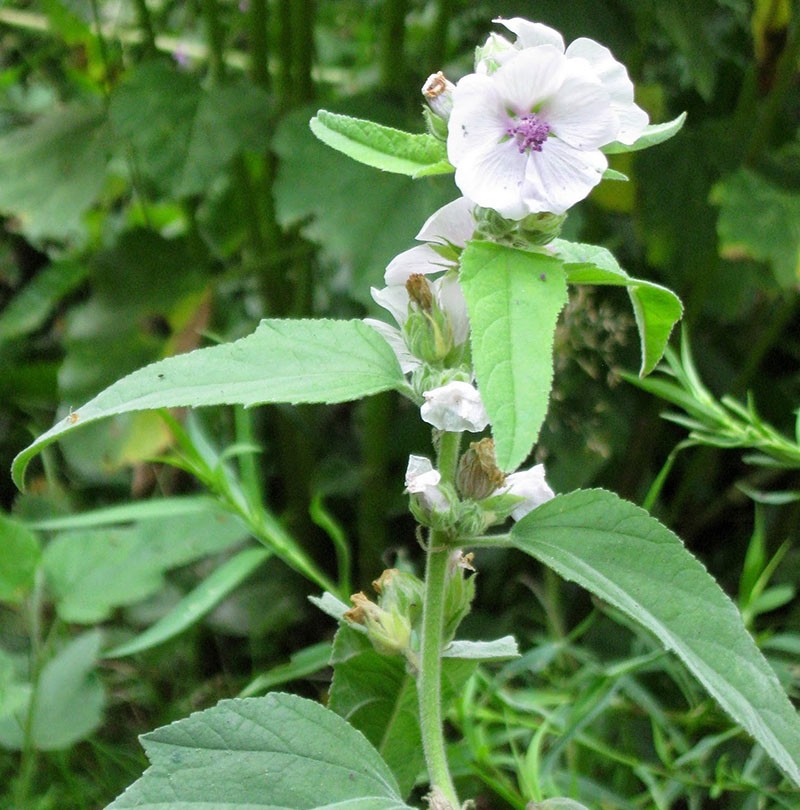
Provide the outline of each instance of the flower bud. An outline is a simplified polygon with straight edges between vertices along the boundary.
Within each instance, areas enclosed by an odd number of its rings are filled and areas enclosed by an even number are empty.
[[[453,107],[453,92],[456,86],[446,78],[443,72],[439,71],[435,74],[430,75],[422,88],[422,93],[431,111],[442,121],[447,122]]]
[[[462,497],[476,500],[480,500],[489,496],[503,484],[506,476],[496,465],[494,442],[491,438],[484,438],[477,442],[470,443],[469,447],[462,455],[460,459],[456,479],[457,488]]]
[[[421,613],[424,596],[424,583],[411,573],[392,568],[384,570],[378,579],[371,584],[378,595],[378,604],[385,610],[405,616],[413,629]]]
[[[386,610],[368,599],[362,591],[350,597],[354,607],[344,614],[344,618],[351,622],[363,625],[367,631],[367,635],[377,652],[385,655],[402,654],[408,650],[411,636],[411,628],[408,619],[399,612]]]
[[[408,348],[414,356],[428,363],[437,364],[442,362],[454,347],[453,329],[448,314],[439,305],[433,293],[430,282],[423,274],[412,274],[405,285],[410,300],[408,317],[403,326],[403,330]]]
[[[475,207],[476,227],[475,236],[520,249],[535,249],[550,243],[553,239],[557,238],[566,219],[567,214],[554,214],[546,212],[530,214],[521,220],[506,219],[496,211],[487,208]]]
[[[463,431],[480,432],[488,425],[489,420],[478,390],[469,382],[452,381],[441,387],[423,392],[425,401],[421,407],[421,418],[438,429],[451,432],[459,432]]]

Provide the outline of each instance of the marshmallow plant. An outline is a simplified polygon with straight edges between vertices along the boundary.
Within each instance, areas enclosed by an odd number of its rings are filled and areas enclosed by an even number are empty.
[[[554,331],[572,284],[608,285],[626,288],[641,338],[642,376],[658,364],[682,307],[674,293],[654,283],[630,277],[604,248],[561,240],[557,234],[569,210],[603,180],[626,180],[608,166],[607,154],[648,148],[678,133],[683,119],[653,126],[637,103],[627,71],[604,46],[585,38],[566,45],[559,32],[520,18],[496,21],[502,28],[477,49],[474,70],[454,83],[439,72],[424,87],[426,134],[412,134],[320,110],[310,127],[323,143],[380,170],[420,177],[453,172],[459,198],[430,215],[413,246],[388,264],[384,288],[371,291],[386,318],[359,320],[266,320],[247,338],[160,361],[120,380],[40,437],[15,460],[14,475],[21,486],[29,458],[66,433],[105,417],[143,409],[220,404],[341,403],[391,389],[408,398],[431,429],[432,451],[409,459],[404,485],[425,554],[424,579],[397,570],[375,571],[374,599],[360,592],[347,599],[277,526],[253,534],[322,591],[312,601],[340,623],[332,663],[335,672],[328,707],[290,694],[228,700],[142,738],[152,765],[110,808],[336,808],[340,810],[403,810],[415,785],[431,809],[454,810],[470,803],[452,776],[443,726],[447,702],[481,662],[519,656],[514,638],[460,641],[457,632],[474,596],[483,548],[514,547],[585,588],[660,640],[794,783],[800,785],[800,722],[777,678],[745,628],[733,604],[676,536],[640,508],[600,489],[554,494],[542,466],[528,461],[544,420],[552,384]],[[528,798],[539,807],[581,808],[574,798],[545,796],[535,783]],[[393,719],[357,708],[374,700],[378,689],[399,711]],[[224,491],[231,509],[246,514],[246,498],[233,486]],[[376,660],[392,678],[375,679]]]

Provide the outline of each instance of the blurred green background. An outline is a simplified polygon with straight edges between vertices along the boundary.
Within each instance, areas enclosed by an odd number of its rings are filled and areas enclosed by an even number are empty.
[[[412,180],[358,166],[314,140],[307,121],[321,107],[421,132],[421,85],[439,68],[453,81],[472,70],[472,53],[499,17],[523,16],[558,28],[568,40],[592,36],[627,66],[652,123],[689,113],[679,136],[646,152],[611,158],[631,182],[606,182],[571,212],[563,235],[610,248],[630,275],[666,284],[681,296],[697,372],[714,395],[753,396],[763,418],[791,438],[800,401],[800,91],[800,7],[790,0],[540,0],[533,2],[422,0],[43,0],[0,4],[0,466],[5,467],[32,438],[121,376],[161,357],[244,336],[264,317],[358,317],[375,314],[369,293],[394,255],[408,247],[428,214],[458,194],[449,176]],[[47,451],[32,467],[24,496],[1,476],[2,530],[9,541],[5,566],[27,572],[0,596],[0,791],[29,808],[101,808],[142,770],[135,734],[236,693],[308,646],[327,642],[335,628],[304,599],[318,591],[273,557],[182,635],[135,657],[105,659],[95,667],[102,624],[106,649],[164,617],[256,530],[246,520],[203,537],[210,518],[201,510],[160,520],[147,510],[73,527],[66,518],[116,505],[209,493],[229,508],[218,471],[230,461],[259,504],[343,590],[365,588],[387,565],[415,566],[419,553],[401,487],[408,453],[430,453],[430,435],[407,403],[382,395],[354,405],[263,408],[248,414],[225,408],[164,417],[149,413],[94,424]],[[479,558],[479,598],[468,632],[515,632],[524,647],[540,642],[541,657],[508,674],[484,673],[452,710],[460,778],[473,780],[490,807],[523,806],[536,722],[519,738],[505,728],[547,708],[556,742],[538,741],[553,773],[570,773],[597,807],[797,807],[766,765],[649,638],[611,623],[605,608],[506,551]],[[666,403],[622,379],[638,367],[638,345],[627,302],[619,290],[582,290],[574,294],[557,335],[555,391],[536,455],[556,492],[600,485],[654,509],[734,596],[795,697],[800,677],[797,468],[751,465],[740,449],[689,446],[663,467],[687,431],[660,418]],[[21,742],[2,726],[12,704],[52,660],[68,668],[51,676],[88,714],[52,746]],[[323,697],[324,672],[291,688]],[[112,560],[91,556],[110,544],[127,551]],[[64,649],[83,663],[69,668]],[[480,715],[490,731],[474,731]]]

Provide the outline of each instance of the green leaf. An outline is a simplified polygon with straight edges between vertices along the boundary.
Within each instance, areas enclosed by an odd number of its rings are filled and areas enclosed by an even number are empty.
[[[661,143],[673,137],[682,129],[687,116],[685,112],[671,121],[660,124],[646,126],[643,132],[632,145],[614,142],[603,147],[600,150],[607,154],[616,154],[642,150]]]
[[[21,487],[26,466],[34,455],[72,429],[113,415],[149,409],[234,404],[337,402],[348,401],[389,389],[403,389],[406,383],[395,355],[384,339],[362,321],[302,320],[264,320],[252,335],[231,343],[202,349],[156,362],[123,378],[59,422],[16,457],[12,470],[15,482]]]
[[[109,806],[106,810],[165,810],[322,810],[407,810],[388,766],[364,737],[333,712],[312,701],[287,694],[274,693],[262,698],[226,700],[207,710],[143,736],[142,741],[151,763],[145,774]]]
[[[100,725],[105,697],[103,688],[94,671],[101,640],[100,632],[94,630],[77,637],[63,648],[42,670],[35,696],[31,727],[31,741],[36,749],[44,751],[62,750],[87,737]],[[11,715],[0,718],[0,745],[18,750],[23,748],[25,737],[23,730],[29,711],[32,689],[24,705]]]
[[[401,795],[407,795],[425,766],[419,724],[416,680],[408,673],[404,658],[379,654],[365,635],[344,625],[337,633],[330,662],[334,669],[329,705],[370,740],[391,768],[400,786]],[[443,701],[446,706],[463,686],[476,667],[478,662],[448,658],[443,663]]]
[[[800,279],[800,193],[779,187],[746,167],[739,170],[714,186],[710,195],[711,202],[720,208],[717,229],[722,257],[734,259],[749,258],[770,263],[775,279],[784,287],[792,290]]]
[[[30,334],[40,328],[63,297],[76,288],[86,277],[88,269],[85,264],[69,261],[62,261],[51,264],[41,271],[20,291],[14,297],[0,314],[0,342]]]
[[[27,127],[16,129],[0,138],[0,210],[17,218],[23,233],[36,243],[49,238],[63,240],[81,233],[81,216],[96,200],[105,179],[107,158],[110,151],[110,138],[104,110],[92,106],[76,105],[61,108]]]
[[[498,465],[502,470],[513,471],[530,453],[545,417],[553,378],[553,340],[557,319],[567,300],[566,280],[562,264],[557,258],[543,253],[522,251],[488,242],[473,241],[468,243],[462,254],[460,280],[467,303],[472,333],[472,349],[478,385],[491,422]]]
[[[19,603],[33,587],[35,574],[41,554],[38,539],[22,524],[0,513],[0,602]]]
[[[168,570],[225,550],[246,538],[246,531],[236,517],[215,506],[204,513],[188,516],[167,517],[140,521],[136,526],[61,534],[46,547],[42,563],[58,614],[64,621],[87,624],[106,620],[114,608],[138,602],[157,592],[163,586],[163,575]]]
[[[453,172],[453,168],[447,159],[446,146],[442,141],[429,134],[413,134],[365,120],[320,110],[310,122],[311,132],[325,144],[366,165],[386,171],[416,177]]]
[[[104,653],[104,658],[114,658],[135,654],[151,648],[173,638],[198,621],[215,607],[264,562],[270,556],[270,552],[263,548],[250,548],[240,552],[225,562],[182,599],[178,603],[170,612],[135,638]]]
[[[245,80],[203,88],[195,77],[160,60],[139,65],[127,75],[124,81],[113,93],[110,105],[110,119],[119,134],[128,140],[134,149],[138,169],[171,196],[180,198],[204,192],[233,157],[246,149],[263,149],[270,124],[270,97],[260,89]]]
[[[656,284],[631,277],[621,268],[612,254],[604,248],[591,245],[573,243],[558,239],[549,245],[563,262],[569,283],[580,284],[623,286],[627,287],[640,336],[642,360],[640,376],[648,374],[655,368],[665,351],[672,329],[684,312],[679,298],[669,289]]]
[[[734,720],[747,730],[795,783],[800,785],[800,719],[780,685],[775,674],[744,627],[739,612],[698,560],[686,550],[679,538],[640,508],[604,490],[585,490],[559,496],[532,511],[515,525],[511,533],[512,544],[557,571],[560,575],[583,586],[654,633],[668,650],[672,650]]]

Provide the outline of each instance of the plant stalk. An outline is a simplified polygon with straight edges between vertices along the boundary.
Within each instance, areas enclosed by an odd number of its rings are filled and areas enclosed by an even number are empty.
[[[428,541],[420,651],[420,666],[417,682],[419,702],[420,727],[426,764],[432,788],[438,789],[454,809],[460,806],[448,765],[446,747],[444,736],[441,692],[442,670],[442,646],[445,618],[444,614],[445,586],[450,555],[452,551],[451,538],[445,532],[430,530]],[[454,481],[460,441],[460,433],[442,433],[439,447],[439,470],[444,484]]]

